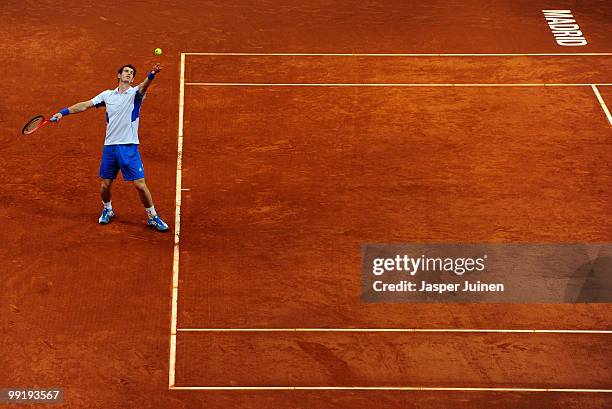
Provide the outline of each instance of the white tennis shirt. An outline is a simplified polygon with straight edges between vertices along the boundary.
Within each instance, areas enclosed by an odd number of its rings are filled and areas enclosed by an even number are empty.
[[[140,108],[144,97],[139,91],[138,87],[131,87],[121,94],[118,89],[103,91],[91,100],[92,104],[97,108],[104,106],[106,110],[106,121],[107,123],[105,141],[105,145],[132,144],[139,144],[138,132]]]

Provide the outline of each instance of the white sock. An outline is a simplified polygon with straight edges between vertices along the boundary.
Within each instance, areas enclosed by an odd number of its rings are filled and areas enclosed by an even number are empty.
[[[113,210],[112,209],[112,205],[111,201],[107,202],[103,202],[103,205],[105,209]]]
[[[149,218],[152,218],[156,216],[157,214],[155,209],[154,206],[149,207],[151,208],[146,208],[146,211]]]

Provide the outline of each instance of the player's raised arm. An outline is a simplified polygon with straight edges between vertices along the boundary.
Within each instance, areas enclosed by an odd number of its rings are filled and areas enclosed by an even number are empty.
[[[94,106],[93,101],[89,100],[87,101],[79,102],[67,108],[62,109],[61,111],[52,116],[52,120],[58,121],[64,116],[71,114],[80,113]]]
[[[158,62],[148,74],[144,81],[138,85],[138,88],[141,95],[144,95],[150,85],[152,80],[154,79],[156,74],[163,68],[161,66]]]

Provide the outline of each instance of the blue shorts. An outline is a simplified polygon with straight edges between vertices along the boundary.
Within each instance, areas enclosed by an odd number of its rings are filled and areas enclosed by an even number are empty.
[[[104,179],[116,179],[119,170],[121,170],[124,181],[131,181],[144,178],[144,167],[138,149],[138,144],[122,144],[120,145],[105,145],[104,148],[99,172],[99,176]]]

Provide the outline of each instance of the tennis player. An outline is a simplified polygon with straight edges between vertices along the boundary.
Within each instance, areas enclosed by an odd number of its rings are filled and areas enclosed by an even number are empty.
[[[117,76],[119,86],[113,90],[107,90],[102,92],[89,101],[80,102],[63,109],[52,117],[59,121],[63,116],[83,112],[92,107],[105,107],[107,127],[99,174],[102,180],[100,191],[103,204],[103,209],[98,221],[104,225],[110,223],[115,215],[111,202],[111,187],[120,170],[125,181],[132,181],[145,208],[148,218],[148,225],[161,232],[168,231],[168,226],[156,213],[151,194],[145,182],[144,167],[138,149],[139,141],[138,132],[140,109],[147,90],[156,74],[163,68],[157,63],[141,84],[136,87],[131,86],[136,74],[136,70],[134,66],[128,64],[119,68]]]

